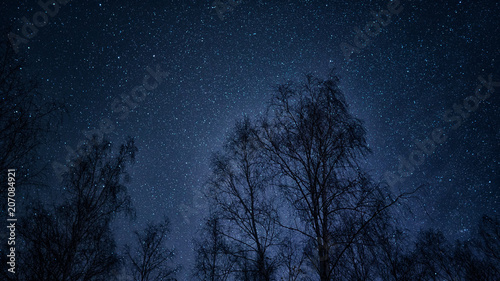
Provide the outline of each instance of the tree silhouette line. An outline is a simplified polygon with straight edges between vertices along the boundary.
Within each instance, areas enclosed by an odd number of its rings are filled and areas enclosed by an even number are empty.
[[[190,271],[190,280],[223,281],[235,280],[256,281],[285,280],[395,280],[497,280],[500,275],[500,220],[496,217],[483,216],[474,234],[467,241],[451,241],[437,229],[425,229],[413,234],[398,224],[399,210],[418,194],[420,187],[406,193],[393,194],[385,183],[376,181],[365,171],[365,158],[370,152],[363,123],[350,113],[348,103],[339,87],[340,79],[331,72],[325,79],[306,74],[304,81],[284,83],[275,88],[264,113],[254,119],[247,117],[237,120],[222,149],[210,158],[210,174],[206,184],[207,214],[193,241],[195,256],[193,264],[182,269]],[[95,137],[86,148],[85,153],[78,154],[65,174],[57,197],[47,203],[47,198],[32,201],[23,211],[24,217],[19,220],[16,248],[17,273],[13,275],[4,268],[0,274],[2,280],[55,281],[140,280],[178,280],[181,268],[175,259],[175,251],[169,246],[170,222],[167,217],[161,223],[148,223],[144,229],[134,232],[135,239],[122,249],[118,248],[111,225],[121,213],[133,219],[135,214],[127,188],[130,180],[127,170],[133,163],[138,149],[131,137],[116,149],[107,139]],[[5,170],[14,167],[28,167],[37,161],[38,152],[64,108],[55,102],[38,103],[37,85],[23,81],[23,65],[4,45],[5,50],[0,71],[0,143],[2,147],[0,165]],[[7,260],[3,245],[0,262],[5,265]],[[36,173],[24,173],[27,180],[34,178]]]
[[[206,195],[211,209],[196,243],[196,260],[193,277],[197,280],[239,280],[258,281],[281,280],[464,280],[499,280],[500,224],[498,218],[484,216],[479,224],[477,234],[468,241],[457,241],[453,245],[439,230],[427,229],[413,235],[397,224],[400,206],[409,206],[411,199],[423,186],[406,193],[393,194],[385,183],[375,182],[363,168],[364,157],[370,152],[362,122],[350,114],[347,102],[339,87],[339,78],[331,73],[325,80],[308,74],[302,83],[290,82],[277,86],[264,114],[254,120],[245,117],[237,122],[225,142],[223,149],[212,157],[211,172]]]

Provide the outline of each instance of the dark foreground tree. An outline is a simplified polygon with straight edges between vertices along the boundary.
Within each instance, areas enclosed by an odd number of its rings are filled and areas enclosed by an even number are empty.
[[[235,259],[231,254],[229,246],[224,236],[220,219],[217,214],[212,214],[205,222],[203,229],[201,231],[201,237],[194,241],[195,247],[195,264],[193,276],[198,280],[211,281],[228,281],[235,267]]]
[[[365,137],[365,131],[360,120],[352,116],[349,112],[346,100],[338,86],[339,80],[334,75],[325,80],[308,75],[304,84],[290,83],[278,86],[265,119],[262,123],[263,132],[260,139],[268,160],[274,164],[274,170],[280,177],[279,186],[301,219],[302,224],[283,225],[301,235],[309,242],[306,249],[310,262],[321,280],[339,279],[343,274],[341,264],[345,261],[346,255],[356,245],[361,245],[369,227],[382,212],[395,202],[381,186],[373,183],[367,174],[363,172],[360,162],[363,156],[369,152]],[[362,253],[357,248],[357,254]]]
[[[47,142],[49,133],[54,132],[61,122],[62,105],[52,101],[40,94],[38,84],[34,81],[27,78],[23,71],[24,65],[22,61],[16,57],[8,42],[1,40],[0,45],[0,157],[0,172],[9,169],[17,169],[17,180],[29,178],[31,179],[40,172],[42,167],[35,167],[39,162],[35,161],[38,151],[43,144]],[[5,194],[7,190],[7,185],[0,185],[0,193]]]
[[[403,234],[399,231],[386,243],[381,243],[378,262],[381,267],[378,274],[382,279],[390,281],[437,280],[472,281],[476,280],[489,281],[497,280],[500,273],[500,265],[491,254],[491,245],[486,240],[498,245],[499,241],[494,239],[495,233],[499,234],[500,228],[497,220],[486,216],[479,223],[478,231],[466,241],[456,241],[454,245],[446,238],[442,232],[434,229],[424,230],[418,233],[416,241],[412,242]]]
[[[478,225],[478,230],[475,236],[472,237],[471,241],[461,242],[457,242],[454,251],[454,258],[458,274],[463,280],[481,280],[490,281],[497,280],[500,275],[500,221],[497,217],[483,216]]]
[[[212,167],[212,176],[209,182],[210,194],[210,199],[220,216],[218,223],[222,224],[220,236],[221,234],[230,246],[230,253],[240,266],[234,268],[234,273],[242,279],[261,281],[272,280],[274,274],[280,258],[276,253],[279,243],[279,229],[276,223],[278,219],[277,208],[273,201],[273,191],[270,184],[269,173],[266,167],[255,127],[247,117],[237,124],[227,140],[222,152],[214,156]]]
[[[279,249],[279,253],[282,257],[280,266],[278,270],[279,272],[278,276],[280,281],[293,281],[306,280],[307,272],[305,266],[306,261],[306,257],[301,249],[300,243],[291,237],[285,237],[282,241]],[[291,236],[294,234],[290,232]]]
[[[500,221],[498,218],[487,216],[483,216],[479,224],[478,236],[479,236],[475,243],[475,246],[480,249],[486,258],[490,260],[497,265],[500,265]]]
[[[455,280],[457,277],[454,268],[452,252],[452,248],[442,232],[433,230],[429,230],[420,233],[416,242],[415,250],[411,256],[415,263],[414,278],[417,280]]]
[[[132,280],[145,281],[164,281],[175,280],[175,274],[180,268],[171,265],[174,254],[174,250],[168,248],[166,244],[168,238],[170,222],[166,219],[162,223],[156,224],[148,224],[146,228],[143,232],[135,232],[136,242],[135,247],[132,248],[128,246],[126,248],[126,252],[132,275],[134,279]]]
[[[413,245],[409,238],[408,231],[403,231],[400,227],[390,224],[380,228],[375,234],[377,238],[376,256],[377,260],[375,264],[378,276],[382,276],[384,281],[399,281],[412,280],[413,272],[412,272],[415,262],[413,258],[409,256],[409,249],[411,249]]]
[[[130,199],[125,184],[128,179],[126,172],[127,165],[133,161],[137,149],[134,144],[133,140],[129,139],[126,144],[122,145],[118,153],[111,153],[111,144],[106,141],[98,142],[94,141],[85,155],[80,155],[76,165],[70,167],[69,172],[64,175],[64,187],[60,194],[62,203],[55,207],[48,207],[37,204],[33,207],[19,228],[20,234],[24,244],[20,255],[19,274],[19,280],[76,281],[113,280],[112,272],[116,270],[119,264],[115,248],[114,238],[110,229],[110,223],[120,213],[132,214]]]
[[[197,247],[197,277],[203,280],[312,280],[361,281],[392,280],[396,281],[431,280],[497,280],[499,275],[500,225],[497,219],[486,217],[481,221],[478,234],[468,242],[457,242],[453,246],[440,231],[426,231],[419,233],[415,242],[410,239],[413,235],[402,230],[392,216],[399,213],[392,206],[400,206],[401,200],[409,198],[421,188],[395,196],[388,191],[387,186],[374,182],[363,169],[362,160],[369,151],[361,121],[350,114],[346,101],[338,86],[339,80],[334,75],[324,80],[308,75],[304,84],[287,83],[278,87],[263,121],[255,125],[247,119],[237,125],[221,153],[214,157],[209,197],[216,220],[210,220],[202,235],[206,238]],[[275,200],[283,193],[286,202]]]
[[[8,41],[3,37],[0,41],[0,170],[2,174],[1,180],[7,183],[7,169],[15,169],[15,191],[17,198],[28,196],[33,188],[30,184],[36,183],[40,184],[43,168],[43,164],[36,160],[39,155],[39,151],[60,124],[63,110],[61,105],[40,94],[38,85],[33,80],[28,78],[25,72],[25,66],[22,60],[17,58]],[[0,246],[0,264],[7,264],[7,256],[10,252],[10,245],[4,244]],[[7,267],[3,267],[0,271],[0,279],[5,280],[11,276],[7,271]],[[0,187],[0,194],[7,195],[9,185],[3,183]],[[7,231],[0,231],[0,240],[6,241],[9,234]],[[15,202],[18,214],[26,201]],[[6,208],[0,208],[0,216],[5,217]],[[4,34],[6,29],[2,28],[0,33]]]

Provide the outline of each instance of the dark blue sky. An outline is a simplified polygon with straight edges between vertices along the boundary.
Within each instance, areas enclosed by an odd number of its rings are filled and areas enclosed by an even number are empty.
[[[334,66],[341,79],[341,85],[355,115],[365,121],[369,144],[373,151],[366,162],[374,178],[383,180],[385,171],[397,171],[399,155],[407,158],[415,147],[415,141],[431,137],[434,128],[445,128],[448,137],[414,172],[393,187],[404,190],[424,183],[428,185],[407,224],[414,228],[434,226],[457,238],[466,238],[481,214],[498,215],[500,203],[500,119],[500,86],[466,118],[456,130],[448,129],[454,122],[444,122],[442,115],[474,93],[480,77],[499,82],[500,2],[493,1],[400,1],[398,10],[366,47],[358,47],[347,65],[341,43],[356,46],[356,31],[376,19],[370,13],[388,9],[388,0],[365,1],[241,1],[233,10],[218,14],[211,1],[72,1],[64,6],[26,43],[20,43],[18,56],[27,60],[26,71],[41,81],[41,92],[48,97],[65,100],[71,114],[60,129],[61,134],[47,150],[47,161],[65,163],[66,145],[74,149],[85,136],[84,132],[98,128],[103,119],[110,120],[115,127],[110,136],[117,143],[129,135],[136,138],[139,151],[137,162],[131,171],[130,192],[138,212],[138,220],[132,224],[122,220],[116,227],[121,241],[127,241],[130,228],[141,228],[148,219],[159,220],[165,214],[173,221],[173,243],[178,250],[178,261],[189,267],[191,240],[204,209],[200,192],[206,179],[210,154],[219,149],[227,131],[243,113],[255,118],[264,110],[272,86],[290,79],[300,80],[306,72],[324,76]],[[13,33],[22,36],[23,16],[33,22],[33,15],[43,9],[34,1],[12,1],[0,4],[0,14],[4,26],[10,26]],[[126,99],[132,89],[142,84],[148,68],[166,73],[156,88],[139,102]],[[125,118],[115,109],[136,106]]]

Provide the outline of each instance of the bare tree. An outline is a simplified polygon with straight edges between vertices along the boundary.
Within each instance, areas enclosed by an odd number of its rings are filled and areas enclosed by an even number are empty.
[[[63,106],[59,103],[51,101],[47,97],[40,94],[38,84],[23,73],[25,66],[22,60],[16,57],[14,52],[7,41],[3,39],[0,43],[0,145],[0,170],[17,169],[18,173],[18,180],[25,180],[39,174],[43,167],[36,167],[40,161],[35,161],[39,148],[46,143],[51,132],[55,132],[61,121]],[[6,192],[6,185],[1,185],[0,193]]]
[[[480,248],[485,255],[485,257],[497,263],[497,265],[500,265],[500,219],[488,216],[483,216],[479,224],[479,229],[478,238],[476,244],[477,247]]]
[[[409,281],[413,280],[413,273],[415,265],[415,260],[410,255],[413,244],[408,235],[408,231],[404,231],[399,227],[391,223],[387,223],[385,224],[379,225],[378,231],[375,233],[377,241],[376,253],[377,261],[375,264],[377,268],[378,276],[381,276],[383,280],[392,281]]]
[[[498,276],[500,276],[500,268],[490,259],[485,257],[483,252],[468,241],[463,242],[457,241],[453,254],[453,259],[455,267],[455,274],[456,278],[452,280],[469,281],[476,280],[493,281],[498,280]]]
[[[20,276],[20,280],[88,281],[95,280],[112,280],[111,271],[118,266],[118,258],[116,253],[113,235],[109,227],[112,220],[121,212],[132,214],[132,210],[130,200],[125,183],[128,179],[126,172],[127,164],[134,160],[136,149],[133,140],[129,139],[126,144],[121,146],[119,153],[115,155],[111,153],[111,144],[105,140],[99,143],[95,141],[88,149],[87,154],[79,156],[78,164],[70,167],[69,172],[64,175],[64,188],[61,192],[62,203],[56,207],[48,208],[38,204],[29,213],[30,219],[26,218],[19,230],[25,245],[23,249]]]
[[[213,214],[207,219],[206,219],[204,227],[201,232],[201,239],[195,241],[196,261],[193,275],[200,280],[209,281],[228,281],[235,266],[235,260],[230,254],[230,250],[225,237],[222,234],[223,232],[220,220],[217,214]]]
[[[452,247],[442,233],[442,232],[431,229],[426,231],[422,231],[419,235],[415,245],[415,250],[412,256],[416,263],[415,266],[415,274],[414,278],[418,280],[455,280],[456,277],[453,262]]]
[[[418,233],[416,241],[410,241],[409,234],[405,234],[396,227],[392,226],[388,228],[378,244],[378,276],[385,280],[401,281],[424,280],[437,280],[468,281],[479,280],[490,281],[497,280],[500,273],[498,265],[488,246],[483,245],[485,237],[491,242],[496,243],[494,234],[498,229],[498,223],[495,227],[495,220],[485,216],[479,224],[479,230],[477,234],[464,241],[456,241],[454,245],[448,241],[442,232],[434,229],[423,230]],[[391,229],[397,230],[393,233]]]
[[[225,230],[221,233],[231,245],[232,255],[237,258],[240,265],[240,272],[252,280],[271,280],[278,264],[278,257],[271,248],[277,248],[279,241],[279,230],[276,224],[278,218],[276,207],[273,203],[273,193],[270,187],[268,173],[258,142],[256,128],[246,117],[243,121],[237,123],[234,130],[226,142],[224,151],[214,156],[212,167],[212,176],[210,180],[210,197],[220,214],[220,222]]]
[[[457,242],[455,247],[454,256],[455,261],[459,275],[465,280],[481,280],[490,281],[497,280],[500,275],[500,257],[499,253],[500,249],[500,222],[497,218],[484,215],[481,219],[478,225],[478,230],[475,237],[471,241]]]
[[[330,280],[340,274],[338,270],[344,256],[355,244],[360,242],[363,232],[384,210],[394,203],[396,199],[392,200],[380,185],[373,184],[368,175],[363,172],[359,161],[369,150],[365,138],[365,131],[360,120],[356,119],[349,113],[346,101],[338,86],[339,80],[334,76],[324,80],[308,75],[305,82],[300,85],[289,83],[278,86],[269,108],[268,113],[262,124],[263,133],[260,134],[260,141],[267,157],[280,177],[279,186],[301,218],[302,224],[283,225],[303,235],[310,242],[310,264],[316,271],[321,280]]]
[[[305,269],[306,257],[300,249],[302,248],[299,242],[292,238],[293,234],[288,237],[285,237],[280,245],[279,254],[282,256],[280,269],[279,280],[286,281],[292,281],[305,280],[303,279],[307,274]]]
[[[37,186],[41,185],[40,181],[44,168],[40,161],[36,161],[41,147],[46,143],[61,121],[63,105],[52,101],[47,97],[40,94],[39,85],[26,75],[24,62],[15,55],[7,40],[1,39],[0,44],[0,171],[5,174],[8,169],[15,169],[16,181],[16,195],[21,196],[28,196],[33,189],[31,185],[36,182]],[[0,262],[5,265],[7,261],[5,250],[9,248],[4,245],[0,247]],[[0,272],[0,279],[8,279],[9,274],[4,267]],[[0,194],[7,194],[8,184],[0,185]],[[26,208],[22,202],[16,202],[17,210]],[[0,239],[5,241],[7,232],[0,232]],[[0,215],[5,215],[6,208],[0,210]],[[7,30],[2,27],[2,31]]]
[[[133,249],[128,246],[126,248],[127,257],[131,267],[132,274],[134,280],[145,281],[161,281],[176,280],[174,277],[179,268],[178,266],[172,266],[171,263],[174,256],[174,250],[167,248],[166,243],[169,232],[169,222],[167,218],[162,223],[156,224],[148,224],[145,230],[142,233],[135,231],[136,241],[136,245]]]

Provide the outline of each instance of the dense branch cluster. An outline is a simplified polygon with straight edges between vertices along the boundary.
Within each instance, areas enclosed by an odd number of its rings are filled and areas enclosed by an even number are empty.
[[[476,234],[467,241],[450,242],[441,231],[431,229],[412,234],[398,225],[398,208],[418,192],[392,194],[384,183],[375,182],[364,169],[364,157],[370,152],[363,123],[349,112],[348,104],[339,87],[339,79],[332,74],[325,80],[307,74],[303,83],[285,83],[276,88],[265,113],[254,120],[246,117],[236,122],[221,151],[213,155],[210,163],[211,173],[207,183],[208,213],[195,241],[195,256],[191,277],[195,280],[213,281],[330,280],[340,281],[355,280],[361,281],[470,280],[495,281],[500,275],[500,222],[497,218],[484,216],[480,222]],[[76,155],[72,165],[63,175],[63,183],[56,199],[50,202],[33,202],[22,211],[25,215],[18,226],[19,238],[16,242],[18,270],[14,280],[86,281],[123,280],[158,281],[176,280],[180,267],[174,264],[175,250],[169,247],[170,223],[166,218],[160,223],[151,222],[141,231],[134,232],[135,240],[121,251],[117,246],[111,226],[119,215],[126,214],[133,218],[134,213],[127,187],[129,180],[126,168],[134,162],[137,149],[131,138],[113,152],[111,143],[104,137],[91,140],[81,155]],[[42,102],[37,95],[37,85],[25,81],[21,74],[22,66],[7,47],[0,63],[0,168],[4,171],[15,166],[25,171],[32,168],[44,138],[59,121],[60,106],[52,102]],[[0,279],[10,281],[12,276],[2,269]],[[6,256],[0,247],[0,262],[6,265]],[[25,179],[34,179],[34,173],[24,173]]]
[[[285,280],[493,280],[499,269],[498,257],[493,252],[500,244],[498,221],[484,217],[479,238],[469,243],[458,242],[455,246],[449,245],[442,233],[434,230],[422,231],[415,242],[397,225],[396,208],[418,192],[419,188],[409,193],[392,194],[384,183],[377,183],[363,169],[364,157],[369,151],[362,122],[350,114],[346,100],[338,86],[340,80],[333,75],[324,80],[307,74],[304,83],[287,83],[277,87],[265,115],[254,121],[247,117],[237,122],[222,151],[214,155],[207,196],[210,204],[210,213],[197,245],[196,267],[193,275],[201,280],[249,280],[254,281]],[[489,226],[488,235],[484,234],[485,224]]]

